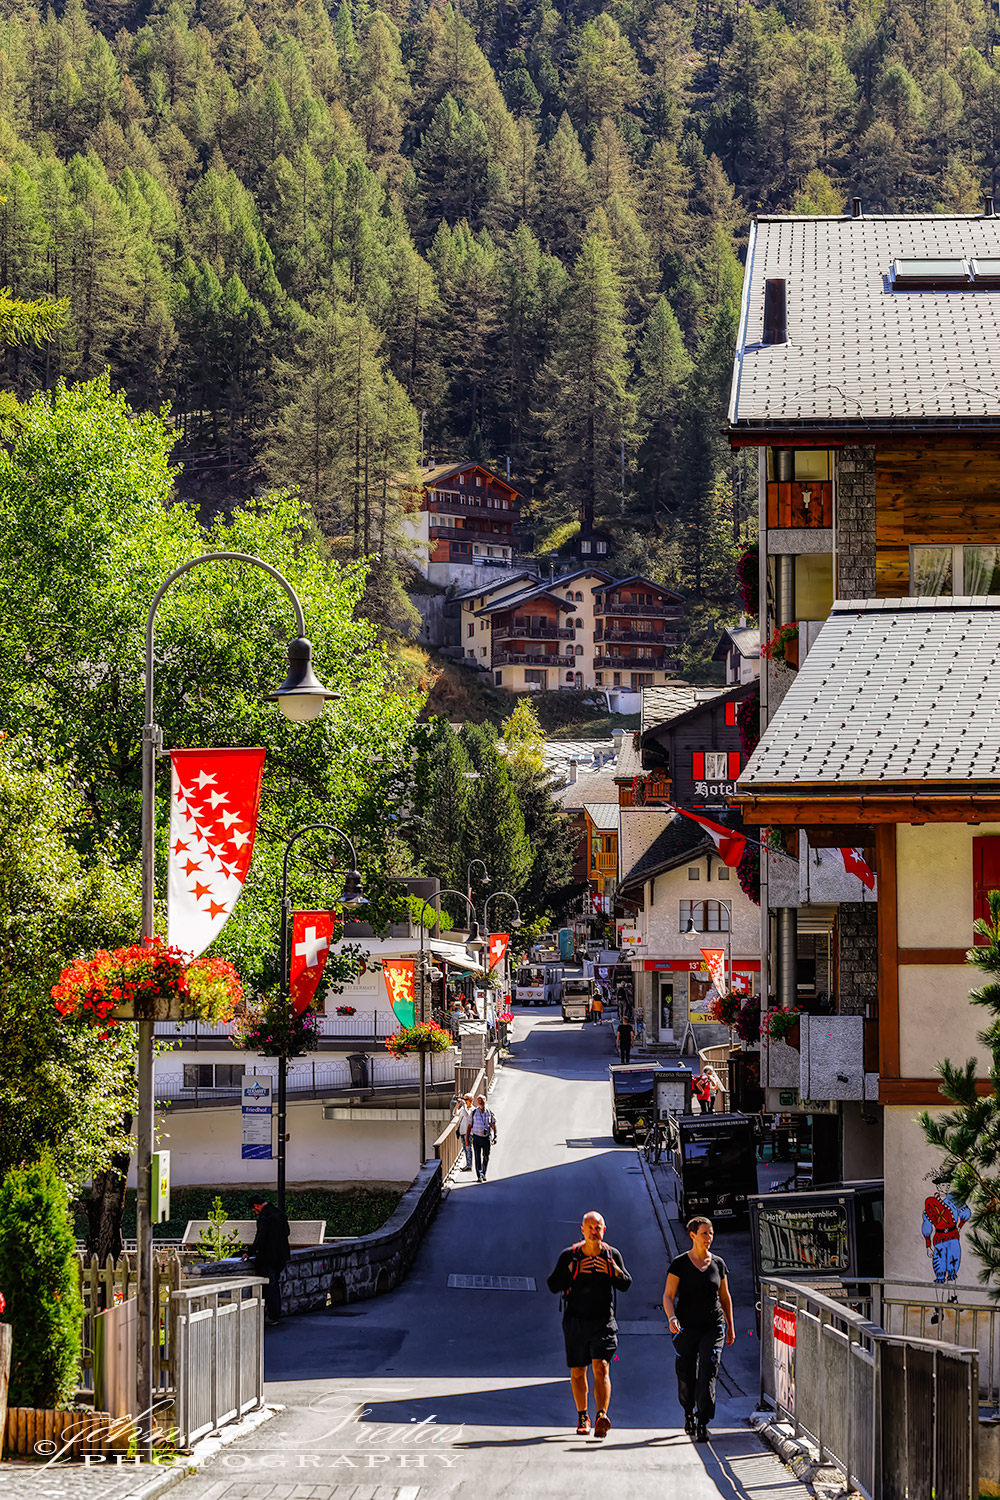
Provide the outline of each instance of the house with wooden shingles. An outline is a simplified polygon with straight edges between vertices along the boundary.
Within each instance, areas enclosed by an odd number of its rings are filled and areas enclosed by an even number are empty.
[[[729,415],[730,441],[759,449],[760,631],[767,655],[760,681],[762,738],[739,780],[737,799],[747,823],[770,830],[761,878],[762,945],[772,1004],[793,1008],[802,996],[802,965],[823,950],[831,986],[822,1006],[806,1006],[799,1057],[784,1046],[762,1048],[767,1107],[838,1113],[842,1177],[886,1176],[886,1276],[934,1280],[924,1229],[940,1159],[924,1145],[917,1110],[942,1106],[933,1067],[942,1055],[983,1058],[975,1037],[983,1018],[967,999],[977,975],[963,961],[990,883],[1000,886],[1000,765],[993,722],[1000,644],[1000,223],[989,200],[984,215],[870,217],[856,204],[850,217],[761,219],[752,227]]]

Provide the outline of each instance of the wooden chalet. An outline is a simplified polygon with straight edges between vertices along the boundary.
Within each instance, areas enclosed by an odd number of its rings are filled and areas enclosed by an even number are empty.
[[[420,487],[412,490],[404,527],[419,556],[421,569],[430,581],[445,585],[456,583],[472,588],[492,571],[515,568],[520,548],[518,532],[522,495],[512,484],[481,464],[467,461],[426,466],[419,471]]]

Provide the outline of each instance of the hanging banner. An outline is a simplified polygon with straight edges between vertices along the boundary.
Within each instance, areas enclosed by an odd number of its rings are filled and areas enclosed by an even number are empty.
[[[290,964],[290,999],[293,1014],[299,1014],[309,1006],[315,996],[329,956],[337,913],[329,911],[294,912],[292,919],[292,940]]]
[[[509,940],[509,933],[490,933],[489,938],[489,970],[491,970],[502,962],[507,951]]]
[[[401,1025],[408,1027],[415,1024],[415,961],[411,959],[387,959],[382,959],[382,968],[388,997],[394,1013]]]
[[[795,1310],[783,1307],[775,1307],[773,1313],[773,1345],[776,1407],[784,1414],[795,1416],[795,1358],[797,1327],[797,1315]]]
[[[727,994],[726,967],[726,955],[725,950],[712,950],[700,949],[717,993],[721,996]]]
[[[224,928],[241,893],[249,869],[257,823],[265,750],[260,748],[172,750],[170,837],[168,867],[168,943],[195,958],[203,953]]]
[[[868,864],[864,857],[863,848],[840,848],[840,853],[847,873],[854,875],[870,890],[874,892],[876,881],[875,873]]]
[[[272,1088],[270,1076],[244,1075],[241,1080],[242,1126],[242,1159],[272,1159]]]

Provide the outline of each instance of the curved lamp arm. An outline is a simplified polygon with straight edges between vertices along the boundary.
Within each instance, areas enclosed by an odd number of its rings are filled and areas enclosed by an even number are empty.
[[[516,918],[517,923],[519,926],[522,920],[518,902],[516,897],[512,893],[505,891],[497,891],[489,894],[484,903],[484,926],[488,929],[488,909],[490,901],[494,900],[500,897],[505,897],[512,902],[515,908]]]

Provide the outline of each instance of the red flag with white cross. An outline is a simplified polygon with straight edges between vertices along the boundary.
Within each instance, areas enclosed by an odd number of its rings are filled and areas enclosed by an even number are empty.
[[[869,890],[874,890],[875,884],[875,874],[864,858],[862,848],[843,847],[839,850],[847,873],[855,875]]]
[[[170,752],[172,767],[169,857],[168,862],[168,942],[193,958],[204,952],[224,928],[242,891],[250,865],[257,824],[265,752],[263,748],[176,750]]]
[[[294,912],[292,922],[292,943],[290,963],[290,997],[293,1014],[298,1014],[307,1008],[314,998],[324,971],[331,947],[336,919],[335,911]]]
[[[502,961],[506,953],[509,940],[509,933],[491,933],[489,937],[489,971],[498,966]]]

